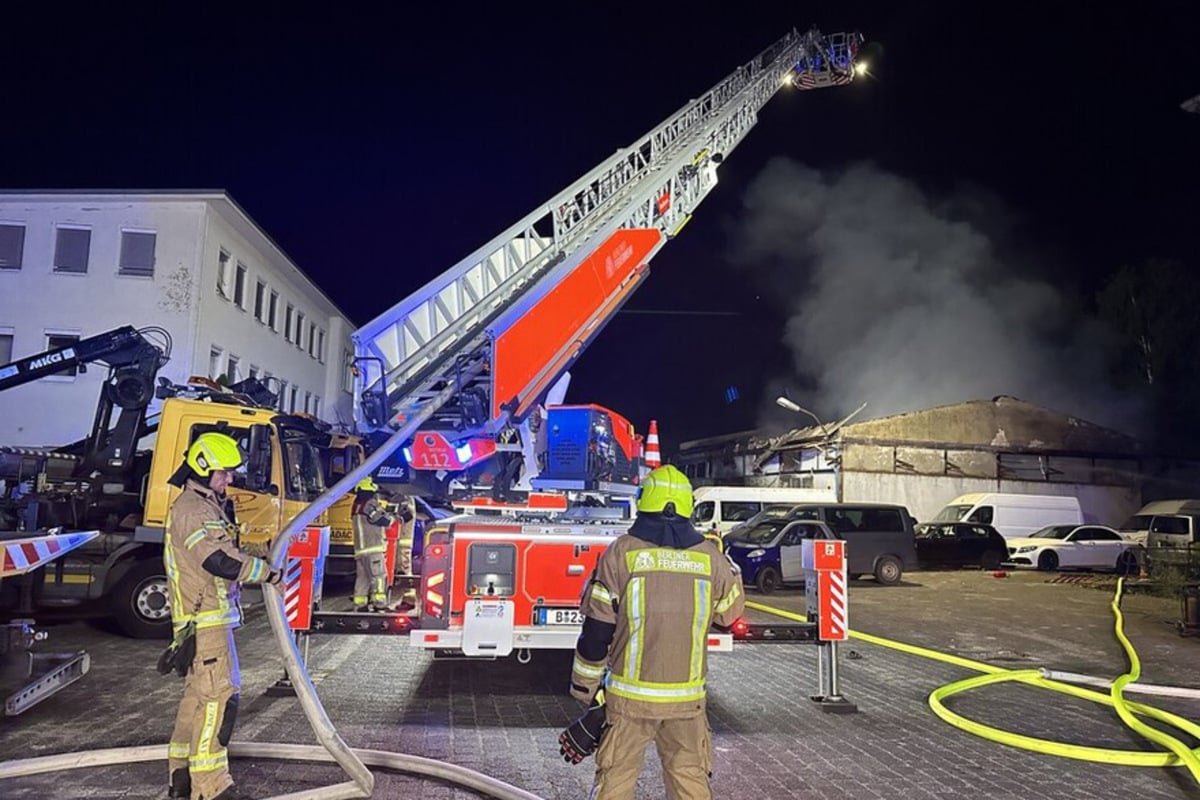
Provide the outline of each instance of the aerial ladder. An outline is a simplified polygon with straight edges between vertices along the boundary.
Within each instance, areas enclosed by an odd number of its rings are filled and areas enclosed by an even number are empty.
[[[360,430],[379,435],[401,431],[410,421],[421,420],[420,431],[403,441],[405,459],[413,470],[445,479],[495,456],[504,485],[527,490],[539,484],[530,426],[539,404],[560,401],[569,368],[648,275],[648,262],[682,229],[717,183],[717,168],[757,123],[759,110],[784,87],[807,90],[850,83],[862,67],[855,62],[863,38],[857,33],[823,34],[814,29],[802,34],[793,30],[628,147],[622,149],[483,246],[355,332],[355,414]]]

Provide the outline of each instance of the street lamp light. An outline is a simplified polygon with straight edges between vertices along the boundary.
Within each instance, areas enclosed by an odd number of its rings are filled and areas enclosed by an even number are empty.
[[[802,413],[812,418],[821,430],[823,435],[828,435],[824,424],[814,413],[800,406],[789,398],[785,396],[778,396],[775,401],[777,405],[790,411],[798,413]]]

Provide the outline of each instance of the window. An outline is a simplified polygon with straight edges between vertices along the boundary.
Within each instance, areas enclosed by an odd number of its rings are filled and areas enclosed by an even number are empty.
[[[294,343],[296,344],[299,349],[303,349],[304,316],[303,312],[297,312],[296,316],[295,337]]]
[[[991,506],[980,506],[974,511],[966,521],[984,524],[992,524],[994,516],[994,508]]]
[[[317,356],[318,361],[323,364],[325,363],[325,331],[320,329],[318,331]]]
[[[213,346],[210,350],[210,356],[208,374],[211,379],[216,380],[222,375],[223,356],[223,352],[220,348]]]
[[[279,331],[278,324],[278,317],[277,313],[279,296],[277,291],[271,290],[268,305],[268,314],[267,323],[270,328],[275,331]]]
[[[342,377],[342,390],[348,393],[352,393],[354,384],[354,364],[353,357],[350,351],[343,349],[343,359],[344,367]]]
[[[294,413],[297,409],[298,391],[298,387],[295,385],[290,386],[289,411]]]
[[[252,364],[249,368],[248,374],[248,378],[257,379],[260,371],[258,366]]]
[[[90,243],[90,229],[73,227],[57,227],[56,232],[56,241],[53,271],[63,273],[86,274],[88,266]]]
[[[25,231],[24,225],[6,224],[0,224],[0,270],[20,270],[23,262],[23,250]]]
[[[289,385],[287,381],[280,380],[279,384],[278,399],[278,411],[283,412],[287,411],[286,404],[288,393]]]
[[[118,274],[127,276],[154,277],[155,256],[156,234],[152,232],[128,231],[122,231]]]
[[[265,306],[266,284],[261,280],[256,280],[254,303],[254,314],[256,319],[260,322],[265,322]]]
[[[247,269],[243,263],[237,262],[234,287],[234,303],[245,311],[246,306],[245,301],[245,291],[246,285]]]
[[[310,357],[315,357],[316,353],[315,347],[317,338],[316,334],[317,328],[315,323],[310,323],[309,327],[307,351]]]
[[[321,401],[319,396],[314,395],[313,400],[312,409],[311,413],[315,416],[320,417],[320,405]]]
[[[311,413],[312,397],[311,392],[306,391],[304,394],[304,404],[303,408],[305,413]]]
[[[9,364],[13,359],[13,355],[14,329],[6,327],[0,329],[0,365]]]
[[[292,304],[288,303],[286,306],[285,319],[285,328],[284,332],[285,340],[289,342],[292,341],[293,329],[294,308]]]
[[[237,356],[230,354],[227,357],[227,362],[225,376],[226,385],[231,385],[237,382],[238,369],[240,360]]]
[[[739,501],[723,501],[721,504],[721,517],[724,522],[740,522],[748,520],[761,510],[761,504],[757,502]]]
[[[217,290],[218,295],[227,300],[231,298],[230,287],[230,266],[231,258],[230,253],[223,248],[221,248],[218,255]]]
[[[80,340],[80,334],[72,332],[46,330],[46,351],[72,346]],[[71,379],[81,370],[76,366],[50,373],[45,377],[62,376]]]
[[[1149,527],[1149,532],[1170,534],[1171,535],[1185,535],[1189,533],[1189,522],[1188,518],[1181,516],[1165,516],[1162,515],[1154,517],[1153,522]],[[0,363],[4,363],[4,359],[0,350]]]

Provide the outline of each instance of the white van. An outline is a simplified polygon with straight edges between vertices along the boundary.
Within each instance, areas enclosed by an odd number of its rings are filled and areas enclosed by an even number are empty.
[[[1193,542],[1200,542],[1200,500],[1194,499],[1153,501],[1145,505],[1134,515],[1117,528],[1126,539],[1150,547],[1167,546],[1185,546]]]
[[[991,525],[1006,538],[1024,537],[1046,526],[1058,524],[1083,524],[1085,520],[1078,499],[1070,496],[999,493],[974,493],[959,496],[946,505],[934,518],[933,522],[949,522],[964,521]]]
[[[739,524],[748,520],[770,505],[790,505],[815,502],[837,502],[833,489],[794,488],[743,486],[702,486],[694,489],[694,508],[691,520],[702,533],[717,529],[722,537]]]

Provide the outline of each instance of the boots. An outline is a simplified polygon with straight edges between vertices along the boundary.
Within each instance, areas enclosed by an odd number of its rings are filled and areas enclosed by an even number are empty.
[[[169,788],[169,798],[186,800],[190,798],[191,788],[190,774],[187,768],[186,767],[174,770],[170,777]]]

